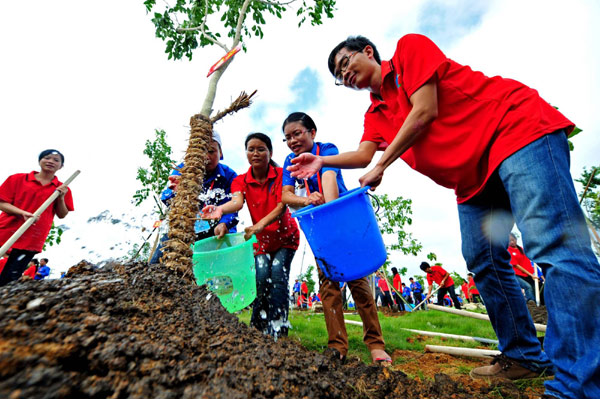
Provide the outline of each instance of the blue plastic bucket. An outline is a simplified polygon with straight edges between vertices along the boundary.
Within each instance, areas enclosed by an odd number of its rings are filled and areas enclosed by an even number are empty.
[[[305,235],[319,266],[326,277],[334,281],[351,281],[371,274],[385,263],[387,256],[385,246],[367,193],[368,187],[354,189],[342,194],[338,199],[316,207],[308,206],[292,214],[298,221]]]
[[[248,242],[244,238],[244,233],[236,233],[228,234],[222,239],[211,237],[195,242],[193,249],[193,272],[198,285],[205,285],[216,294],[227,311],[234,312],[242,309],[250,305],[256,297],[256,278],[253,245],[256,241],[255,235]]]

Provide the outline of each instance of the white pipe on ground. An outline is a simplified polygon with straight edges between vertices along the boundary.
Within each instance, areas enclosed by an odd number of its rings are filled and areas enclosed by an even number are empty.
[[[411,329],[405,328],[401,328],[404,330],[416,333],[421,335],[432,336],[436,336],[454,339],[491,344],[499,344],[499,340],[488,339],[479,337],[442,333]]]
[[[489,316],[483,314],[450,308],[445,307],[437,305],[428,305],[429,308],[436,310],[460,315],[478,319],[490,321]],[[546,332],[546,325],[538,324],[539,323],[534,323],[537,332]]]
[[[344,320],[346,324],[356,325],[359,326],[363,326],[363,323],[358,321],[348,320]]]
[[[490,357],[502,354],[501,352],[496,350],[489,350],[469,348],[453,347],[443,346],[429,345],[425,345],[425,352],[444,353],[457,356],[484,357]]]

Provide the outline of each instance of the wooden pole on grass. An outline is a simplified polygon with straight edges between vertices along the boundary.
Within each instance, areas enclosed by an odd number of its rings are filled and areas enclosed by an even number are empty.
[[[0,249],[0,257],[2,257],[22,235],[39,217],[54,201],[60,195],[59,191],[55,190],[49,198],[34,212],[33,216],[26,220],[16,232],[12,235]],[[62,184],[67,187],[80,173],[80,170],[78,170]]]
[[[442,306],[436,305],[427,305],[432,309],[445,312],[478,319],[483,320],[490,321],[489,316],[484,314],[477,313],[451,308],[447,308]],[[546,332],[546,325],[538,324],[539,323],[534,323],[537,332]]]

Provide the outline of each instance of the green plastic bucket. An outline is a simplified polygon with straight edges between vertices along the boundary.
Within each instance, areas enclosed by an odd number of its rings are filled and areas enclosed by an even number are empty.
[[[227,234],[221,241],[215,237],[206,238],[195,243],[193,249],[193,272],[198,285],[205,285],[218,296],[223,306],[230,312],[235,312],[244,308],[251,304],[256,296],[256,278],[253,245],[257,241],[254,235],[248,242],[244,238],[244,233]]]

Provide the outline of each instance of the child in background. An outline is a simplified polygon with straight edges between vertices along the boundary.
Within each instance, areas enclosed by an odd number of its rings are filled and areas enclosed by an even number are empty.
[[[221,219],[223,215],[238,212],[246,202],[252,219],[253,225],[245,229],[245,238],[249,239],[252,235],[256,235],[258,242],[255,246],[257,297],[254,303],[250,324],[264,333],[274,337],[287,336],[289,326],[288,317],[289,307],[288,290],[290,266],[299,244],[299,231],[296,223],[281,200],[282,169],[272,161],[273,148],[270,138],[262,133],[252,133],[246,137],[245,143],[247,158],[251,168],[245,173],[235,178],[231,186],[232,200],[219,206],[210,205],[201,210],[203,218],[217,220]]]
[[[47,266],[48,260],[47,258],[43,258],[41,259],[40,260],[40,265],[38,269],[34,279],[37,280],[41,280],[46,278],[50,273],[50,268]]]
[[[57,150],[49,149],[40,153],[38,159],[41,170],[38,172],[22,173],[9,176],[0,187],[0,238],[0,245],[6,243],[15,232],[30,218],[34,217],[33,213],[56,191],[60,193],[58,197],[22,235],[12,246],[10,254],[5,266],[0,275],[0,287],[20,278],[29,263],[37,253],[41,252],[51,227],[55,215],[62,219],[70,212],[74,210],[71,190],[62,184],[54,174],[64,166],[64,155]]]
[[[309,205],[317,206],[333,200],[339,197],[340,193],[347,191],[340,170],[336,168],[323,168],[314,176],[304,181],[293,178],[287,168],[291,164],[291,160],[299,155],[307,152],[322,156],[338,154],[337,147],[330,143],[314,142],[317,130],[315,123],[309,115],[301,112],[294,112],[287,117],[282,126],[286,142],[292,153],[286,158],[283,169],[283,189],[282,200],[286,205],[294,207],[303,207]],[[344,360],[348,350],[348,339],[343,316],[342,297],[338,282],[334,282],[326,278],[318,266],[318,273],[320,285],[319,291],[324,311],[326,325],[328,333],[328,354],[337,361]],[[362,278],[347,283],[363,323],[364,335],[364,341],[371,353],[373,361],[387,364],[391,364],[391,359],[384,349],[385,345],[377,313],[377,309],[366,278]],[[305,187],[307,197],[296,195],[296,188],[301,186]]]
[[[23,277],[25,277],[29,279],[35,279],[36,274],[38,270],[39,264],[38,260],[34,258],[29,263],[28,267],[23,274]]]

